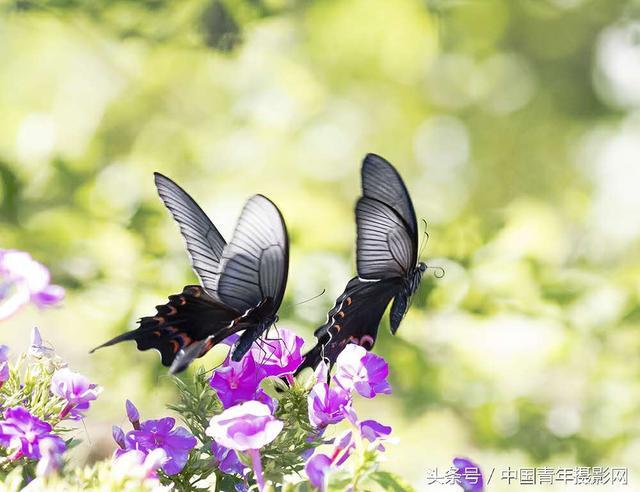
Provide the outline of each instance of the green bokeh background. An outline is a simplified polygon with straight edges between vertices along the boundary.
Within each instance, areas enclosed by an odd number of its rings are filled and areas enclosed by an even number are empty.
[[[125,423],[124,398],[134,400],[146,418],[163,414],[175,391],[156,354],[125,344],[88,356],[88,349],[125,329],[194,279],[177,228],[156,196],[151,172],[158,170],[178,180],[196,199],[228,238],[244,201],[255,192],[266,194],[279,205],[287,221],[291,242],[290,279],[279,325],[298,331],[312,345],[312,332],[354,272],[354,203],[359,193],[359,165],[365,152],[377,152],[394,162],[408,184],[418,216],[428,221],[429,240],[422,259],[447,271],[442,280],[427,275],[397,336],[391,337],[385,316],[376,350],[389,360],[394,395],[357,403],[361,414],[391,424],[400,444],[389,448],[387,466],[421,490],[452,490],[451,486],[427,486],[427,469],[447,468],[453,455],[470,455],[487,470],[497,469],[490,490],[517,490],[499,479],[502,469],[534,466],[629,466],[631,483],[621,491],[640,490],[640,304],[640,3],[629,0],[180,0],[24,0],[0,1],[0,247],[25,249],[51,268],[53,279],[69,291],[62,308],[40,312],[30,306],[1,326],[0,340],[20,350],[34,324],[71,365],[105,388],[79,431],[85,442],[74,451],[78,464],[111,454],[110,425]],[[215,350],[200,362],[210,367],[222,358],[223,350]],[[299,304],[325,288],[325,296]]]

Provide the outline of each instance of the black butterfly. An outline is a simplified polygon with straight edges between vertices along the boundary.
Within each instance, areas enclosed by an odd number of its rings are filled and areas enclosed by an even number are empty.
[[[118,336],[93,350],[127,340],[135,340],[139,350],[157,349],[161,353],[162,364],[170,367],[171,374],[182,371],[196,358],[201,357],[215,345],[234,333],[245,330],[232,350],[232,360],[239,361],[250,347],[276,320],[287,282],[289,255],[288,237],[283,217],[277,207],[267,197],[255,195],[245,204],[229,245],[207,216],[192,198],[173,181],[155,172],[155,181],[160,197],[179,225],[194,269],[203,285],[186,285],[181,294],[169,296],[169,303],[156,307],[157,316],[140,318],[138,328]]]
[[[324,358],[332,365],[347,343],[356,343],[371,351],[375,342],[380,321],[389,302],[393,299],[390,315],[391,331],[395,334],[408,308],[410,298],[417,289],[427,265],[418,261],[418,228],[415,212],[404,182],[393,166],[383,158],[374,154],[368,154],[364,159],[361,172],[362,178],[362,196],[358,201],[355,209],[357,226],[357,277],[352,278],[328,314],[328,321],[314,332],[318,341],[316,346],[305,355],[305,359],[299,371],[306,367],[316,367]]]

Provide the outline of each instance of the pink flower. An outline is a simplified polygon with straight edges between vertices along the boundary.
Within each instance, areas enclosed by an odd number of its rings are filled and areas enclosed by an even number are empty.
[[[59,286],[50,284],[50,275],[48,270],[40,263],[32,259],[28,253],[15,250],[0,250],[0,319],[6,319],[28,302],[32,302],[40,308],[57,304],[64,296],[64,289]]]
[[[270,408],[266,405],[257,401],[249,401],[227,409],[210,420],[210,424],[206,431],[206,435],[212,436],[215,442],[227,448],[246,452],[251,458],[258,488],[262,492],[265,486],[259,450],[274,440],[283,428],[284,423],[272,416]]]
[[[328,425],[337,423],[344,419],[343,409],[351,404],[351,396],[339,386],[330,386],[324,382],[319,382],[314,385],[307,398],[308,402],[308,414],[311,424],[317,427],[323,427]]]
[[[286,329],[278,329],[277,332],[278,337],[274,339],[259,338],[252,346],[251,351],[254,359],[265,372],[267,376],[282,376],[294,373],[302,362],[303,358],[301,352],[304,340],[293,332]]]
[[[94,384],[90,383],[86,377],[78,373],[73,372],[67,368],[63,368],[56,371],[53,375],[50,388],[52,393],[57,396],[66,400],[67,404],[61,412],[60,417],[63,418],[70,414],[70,419],[79,419],[84,415],[81,413],[89,408],[89,402],[95,400],[101,392],[102,388]]]
[[[353,344],[349,344],[345,348],[338,356],[336,362],[337,369],[334,378],[337,384],[347,391],[354,390],[366,398],[372,398],[380,393],[391,394],[391,388],[387,380],[388,372],[388,365],[382,357],[366,351],[363,347]]]
[[[268,405],[255,401],[249,401],[230,408],[215,416],[210,420],[210,424],[206,431],[207,435],[211,436],[218,443],[227,448],[243,451],[254,449],[260,449],[274,440],[283,428],[283,422],[272,416]]]
[[[52,433],[52,428],[50,424],[39,419],[23,407],[17,407],[9,408],[4,411],[4,419],[0,421],[0,445],[6,448],[10,448],[15,451],[9,458],[15,460],[22,456],[30,458],[40,459],[42,455],[40,445],[43,440],[47,440],[47,445],[53,445],[58,453],[62,453],[66,447],[64,441],[58,436]]]

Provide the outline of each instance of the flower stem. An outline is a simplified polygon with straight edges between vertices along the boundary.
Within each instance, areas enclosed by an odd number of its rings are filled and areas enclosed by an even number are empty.
[[[259,450],[255,449],[247,450],[247,454],[251,457],[253,468],[257,483],[259,492],[263,492],[265,488],[265,483],[263,473],[261,460]]]

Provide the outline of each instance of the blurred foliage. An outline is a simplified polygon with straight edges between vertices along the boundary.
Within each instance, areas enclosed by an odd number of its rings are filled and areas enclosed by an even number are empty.
[[[448,467],[452,455],[466,454],[488,467],[614,463],[638,473],[640,409],[640,276],[640,165],[640,3],[630,0],[309,0],[163,1],[6,0],[0,3],[0,181],[0,234],[2,246],[24,249],[51,267],[54,280],[71,290],[64,309],[46,312],[26,310],[3,326],[7,344],[25,338],[35,322],[55,347],[107,389],[86,425],[92,445],[78,448],[79,459],[94,460],[111,452],[107,424],[120,417],[124,397],[146,402],[145,414],[158,413],[175,395],[159,359],[125,344],[87,357],[87,350],[153,312],[153,307],[194,280],[177,229],[155,195],[151,172],[159,169],[187,188],[228,238],[244,200],[256,191],[272,197],[286,216],[292,247],[289,285],[281,322],[311,339],[312,332],[354,272],[353,204],[359,192],[359,162],[367,151],[377,152],[394,162],[407,181],[419,217],[427,220],[430,237],[423,254],[429,264],[446,268],[444,279],[426,278],[396,338],[389,335],[385,319],[376,349],[390,360],[395,395],[376,405],[377,418],[392,424],[402,443],[388,452],[395,471],[420,489],[430,466]],[[215,351],[202,362],[210,368],[223,351]],[[303,304],[325,287],[326,295]]]

